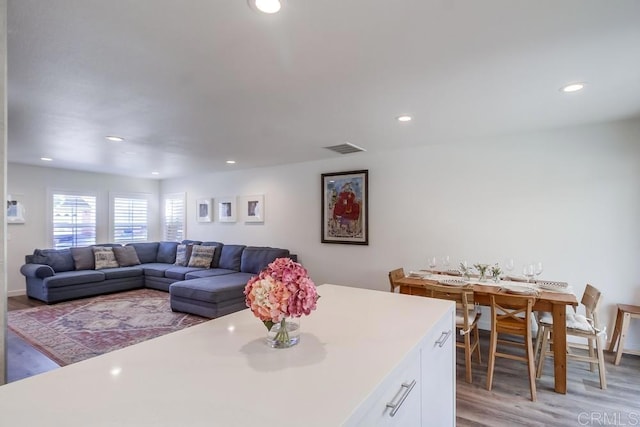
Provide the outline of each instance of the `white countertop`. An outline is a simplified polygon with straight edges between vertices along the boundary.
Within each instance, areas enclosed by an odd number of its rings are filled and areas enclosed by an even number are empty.
[[[427,331],[450,308],[451,302],[327,284],[318,287],[319,299],[316,311],[301,319],[301,342],[290,349],[272,349],[265,344],[266,328],[248,309],[167,335],[46,373],[0,387],[0,426],[133,426],[137,427],[150,426],[328,426],[341,425],[407,353],[416,347]]]

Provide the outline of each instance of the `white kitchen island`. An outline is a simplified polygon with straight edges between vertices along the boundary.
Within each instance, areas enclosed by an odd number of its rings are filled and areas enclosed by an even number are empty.
[[[272,349],[265,344],[266,328],[248,309],[120,350],[0,387],[0,426],[119,426],[310,426],[373,425],[434,426],[455,425],[455,307],[452,302],[334,285],[318,286],[320,297],[316,311],[301,319],[301,342],[290,349]],[[387,403],[399,407],[396,412]]]

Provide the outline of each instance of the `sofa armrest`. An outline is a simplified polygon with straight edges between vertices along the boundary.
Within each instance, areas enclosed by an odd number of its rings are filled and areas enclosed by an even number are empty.
[[[20,269],[20,271],[24,276],[29,277],[33,277],[42,279],[48,277],[55,275],[54,269],[47,265],[43,264],[24,264]]]

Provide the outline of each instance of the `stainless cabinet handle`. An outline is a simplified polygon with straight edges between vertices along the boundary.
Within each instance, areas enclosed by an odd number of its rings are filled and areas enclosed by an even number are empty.
[[[452,331],[450,330],[445,332],[443,331],[440,337],[435,343],[439,345],[439,347],[443,347],[446,342],[451,335]]]
[[[390,402],[386,404],[386,408],[391,408],[390,416],[393,417],[397,412],[400,408],[403,403],[416,384],[416,380],[413,380],[410,384],[404,383],[400,386],[405,389],[402,395],[397,403]]]

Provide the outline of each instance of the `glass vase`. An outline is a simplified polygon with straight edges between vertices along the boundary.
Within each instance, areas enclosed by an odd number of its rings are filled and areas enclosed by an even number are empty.
[[[279,322],[274,324],[268,332],[266,340],[268,345],[271,347],[280,349],[292,347],[298,343],[300,338],[300,325],[299,318],[288,317]]]

